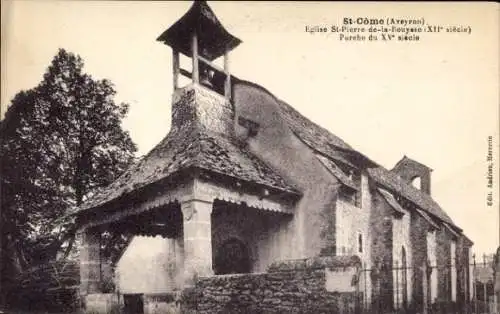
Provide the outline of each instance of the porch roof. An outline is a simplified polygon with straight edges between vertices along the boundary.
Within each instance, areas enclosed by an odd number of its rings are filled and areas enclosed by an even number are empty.
[[[191,46],[191,40],[190,35],[195,32],[197,33],[201,50],[200,53],[211,61],[221,56],[227,51],[235,49],[242,41],[228,32],[223,26],[212,10],[205,1],[194,1],[193,5],[182,17],[159,36],[157,40],[166,44],[188,56],[192,55]]]
[[[233,178],[253,184],[260,185],[269,189],[296,196],[300,196],[300,192],[272,169],[242,146],[237,143],[236,139],[229,136],[209,131],[200,126],[189,126],[170,133],[154,148],[144,157],[140,161],[133,165],[113,183],[95,195],[78,209],[77,214],[88,209],[99,207],[113,200],[124,197],[129,193],[145,187],[168,177],[183,170],[192,169],[198,169]]]

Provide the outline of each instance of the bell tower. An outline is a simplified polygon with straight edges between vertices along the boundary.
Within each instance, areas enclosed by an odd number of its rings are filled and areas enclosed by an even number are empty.
[[[241,40],[230,34],[222,25],[212,10],[205,1],[195,1],[187,13],[160,35],[157,40],[171,47],[173,55],[173,80],[174,92],[180,88],[179,83],[179,74],[191,79],[193,85],[202,85],[219,93],[227,100],[231,100],[231,76],[229,70],[229,52],[238,46],[241,42]],[[191,59],[192,63],[192,73],[180,67],[179,57],[179,53]],[[224,59],[223,68],[212,62],[222,56]]]

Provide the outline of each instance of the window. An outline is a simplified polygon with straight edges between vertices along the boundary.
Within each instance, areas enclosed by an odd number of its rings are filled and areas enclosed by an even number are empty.
[[[362,183],[361,185],[362,180],[361,171],[345,165],[338,163],[338,168],[348,177],[352,184],[352,186],[343,186],[340,191],[340,197],[345,201],[357,207],[362,207]]]
[[[363,253],[363,237],[362,233],[358,233],[358,253]]]
[[[355,206],[359,203],[358,191],[356,191],[351,188],[346,186],[342,186],[340,190],[340,198],[347,203],[348,203]]]
[[[357,170],[351,170],[349,176],[352,181],[357,189],[358,190],[354,192],[354,205],[358,207],[361,207],[361,193],[362,189],[361,180],[361,172]]]

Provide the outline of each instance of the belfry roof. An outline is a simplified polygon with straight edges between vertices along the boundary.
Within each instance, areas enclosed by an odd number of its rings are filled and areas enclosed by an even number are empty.
[[[160,35],[157,40],[188,56],[192,55],[191,48],[191,36],[194,31],[197,34],[200,52],[207,59],[212,60],[224,55],[224,53],[237,47],[242,41],[229,33],[220,22],[212,10],[205,1],[195,1],[190,9],[175,23]]]

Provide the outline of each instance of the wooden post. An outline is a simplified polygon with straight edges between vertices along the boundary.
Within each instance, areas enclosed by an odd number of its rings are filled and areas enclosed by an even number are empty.
[[[225,93],[225,98],[228,100],[232,99],[231,98],[231,77],[229,69],[229,53],[227,49],[224,54],[224,71],[226,76],[225,83],[225,89],[224,87]]]
[[[172,50],[173,54],[172,53],[173,71],[173,83],[174,91],[177,90],[178,86],[178,82],[180,69],[179,58],[179,52],[176,50]]]
[[[196,31],[194,31],[192,37],[192,43],[191,47],[192,51],[192,82],[198,84],[199,82],[199,70],[198,49],[198,42],[197,35]]]

